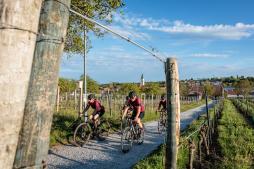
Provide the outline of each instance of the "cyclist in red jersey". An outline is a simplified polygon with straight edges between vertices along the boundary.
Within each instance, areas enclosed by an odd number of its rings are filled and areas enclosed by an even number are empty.
[[[143,126],[141,122],[141,119],[144,117],[145,113],[144,105],[142,104],[141,99],[137,97],[136,93],[133,91],[132,90],[129,94],[130,99],[129,100],[128,106],[126,108],[125,107],[124,114],[126,114],[128,110],[132,107],[133,108],[132,119],[132,120],[138,124],[141,129],[143,129]]]
[[[162,94],[161,99],[159,103],[159,107],[158,105],[157,111],[166,111],[167,105],[166,107],[167,103],[167,102],[164,95],[163,96]]]
[[[102,106],[99,100],[95,99],[95,95],[94,94],[90,94],[89,96],[88,94],[88,102],[86,106],[86,107],[83,112],[86,112],[91,106],[94,110],[94,111],[90,117],[89,118],[95,122],[97,121],[98,117],[101,117],[105,112],[104,106]]]

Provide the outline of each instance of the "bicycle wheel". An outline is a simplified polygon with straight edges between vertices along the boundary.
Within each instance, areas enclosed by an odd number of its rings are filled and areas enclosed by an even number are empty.
[[[99,123],[97,131],[100,137],[101,136],[107,136],[105,137],[109,136],[109,135],[111,131],[111,127],[110,123],[106,120],[101,120],[100,125]]]
[[[82,123],[75,129],[74,136],[74,143],[79,146],[82,146],[83,144],[87,143],[87,142],[90,138],[92,131],[92,130],[88,123]]]
[[[133,134],[130,127],[126,127],[123,132],[121,138],[121,148],[123,153],[127,153],[132,147],[133,139]]]
[[[121,132],[122,134],[125,128],[130,126],[131,124],[131,120],[128,118],[124,118],[121,122]]]

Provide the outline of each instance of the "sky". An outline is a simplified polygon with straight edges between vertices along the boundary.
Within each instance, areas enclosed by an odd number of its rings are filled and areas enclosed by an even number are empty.
[[[143,46],[155,52],[161,58],[173,57],[177,58],[179,69],[179,73],[180,79],[220,77],[241,75],[246,76],[254,76],[254,4],[254,0],[125,0],[125,6],[122,10],[124,14],[114,13],[113,22],[109,27],[113,30],[137,42]],[[95,37],[90,31],[88,35],[91,40],[92,46],[87,55],[87,69],[88,75],[100,83],[121,82],[139,82],[141,74],[144,74],[145,81],[160,81],[165,80],[164,65],[150,54],[139,48],[109,33],[102,38]],[[83,72],[83,55],[75,55],[69,58],[65,53],[62,58],[60,70],[60,77],[78,79]]]

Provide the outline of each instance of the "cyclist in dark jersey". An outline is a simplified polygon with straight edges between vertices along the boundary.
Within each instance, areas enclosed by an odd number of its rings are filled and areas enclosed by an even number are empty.
[[[122,111],[122,119],[127,115],[131,115],[132,111],[133,111],[133,107],[129,104],[130,100],[130,97],[128,96],[126,96],[126,99],[123,106]],[[127,108],[128,107],[127,113],[126,111],[125,113],[125,108]]]
[[[159,105],[157,111],[166,111],[167,105],[166,107],[167,103],[167,102],[164,95],[163,96],[162,94],[161,99],[159,103]]]
[[[88,94],[88,102],[86,106],[86,107],[83,112],[86,112],[91,106],[94,110],[94,111],[90,117],[89,118],[95,122],[98,118],[99,117],[101,117],[105,112],[104,106],[102,106],[99,100],[95,99],[95,95],[94,94],[90,94],[89,96]]]
[[[129,94],[130,99],[129,100],[128,105],[125,109],[124,111],[125,115],[126,113],[131,107],[133,108],[132,119],[132,120],[138,124],[141,129],[143,129],[143,124],[142,126],[141,120],[144,116],[145,112],[144,106],[141,101],[141,99],[137,97],[136,93],[133,91],[132,90]]]

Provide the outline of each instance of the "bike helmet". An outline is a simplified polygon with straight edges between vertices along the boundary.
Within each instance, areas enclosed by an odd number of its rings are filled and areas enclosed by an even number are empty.
[[[88,96],[88,100],[94,99],[95,97],[95,95],[93,94],[89,94]]]
[[[129,97],[132,98],[136,96],[136,93],[134,91],[130,91],[132,92],[129,92]]]

